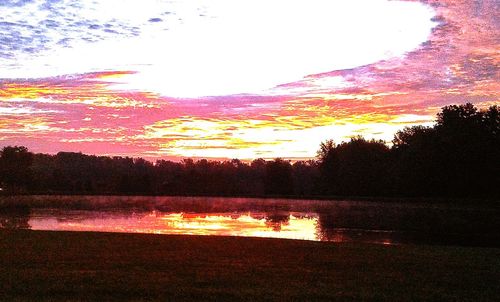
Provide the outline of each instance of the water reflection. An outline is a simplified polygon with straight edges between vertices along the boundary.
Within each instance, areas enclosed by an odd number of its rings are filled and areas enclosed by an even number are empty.
[[[29,222],[34,230],[94,231],[109,232],[170,234],[258,237],[340,242],[364,242],[386,244],[396,244],[404,242],[404,238],[398,232],[379,230],[340,228],[334,227],[332,221],[328,220],[331,216],[318,215],[317,213],[287,212],[248,212],[242,213],[236,212],[226,213],[222,212],[206,213],[164,213],[159,211],[143,212],[105,211],[101,212],[91,211],[45,210],[36,210],[33,214]]]
[[[267,216],[266,215],[265,222],[266,226],[272,229],[273,231],[278,232],[282,230],[282,225],[285,226],[289,226],[290,224],[290,215],[287,213],[273,213]]]
[[[314,213],[283,212],[209,213],[165,213],[157,211],[146,212],[104,211],[70,210],[47,209],[30,211],[29,209],[23,208],[0,211],[0,226],[5,229],[19,229],[81,231],[115,232],[136,233],[176,234],[193,235],[230,236],[260,237],[342,242],[354,242],[393,243],[390,232],[367,230],[355,230],[340,228],[328,228],[332,225],[324,217]]]
[[[471,208],[445,205],[334,201],[266,199],[220,198],[152,197],[35,196],[17,198],[7,202],[21,206],[0,207],[0,228],[12,229],[87,231],[122,232],[172,234],[213,235],[267,237],[342,242],[367,242],[385,244],[411,243],[416,244],[450,244],[484,246],[500,246],[500,235],[497,231],[500,227],[500,209],[492,207],[475,207]]]
[[[30,209],[25,207],[13,207],[11,208],[0,208],[0,229],[30,229],[31,227],[29,223],[30,217]]]
[[[33,230],[99,231],[111,232],[174,234],[205,235],[263,237],[314,240],[318,240],[317,234],[317,216],[297,213],[271,214],[260,212],[236,213],[164,213],[157,211],[142,213],[98,212],[90,211],[51,211],[46,210],[35,212],[30,220]]]

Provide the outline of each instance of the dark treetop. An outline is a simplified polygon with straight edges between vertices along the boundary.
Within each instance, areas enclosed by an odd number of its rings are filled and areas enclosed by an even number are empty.
[[[0,188],[8,194],[23,193],[112,194],[181,195],[259,196],[358,196],[472,198],[487,198],[497,200],[500,196],[500,116],[498,107],[494,106],[486,110],[479,110],[471,104],[446,106],[437,116],[436,124],[432,127],[413,126],[397,132],[389,148],[384,142],[355,137],[348,142],[336,144],[330,139],[320,145],[317,160],[292,162],[278,158],[270,161],[257,159],[248,164],[236,159],[225,161],[217,161],[184,159],[180,162],[161,160],[152,163],[141,158],[96,156],[79,153],[63,152],[53,155],[30,153],[26,147],[6,146],[0,152]]]

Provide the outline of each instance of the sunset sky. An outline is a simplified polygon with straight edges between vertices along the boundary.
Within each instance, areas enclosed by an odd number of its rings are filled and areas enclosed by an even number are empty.
[[[471,102],[480,107],[499,104],[500,22],[500,3],[496,0],[426,0],[416,1],[359,0],[93,0],[0,0],[0,147],[8,145],[25,145],[33,152],[54,153],[61,151],[72,151],[90,154],[172,159],[188,157],[254,159],[280,157],[295,159],[314,157],[321,141],[332,139],[339,143],[357,134],[390,142],[396,130],[415,124],[431,125],[439,109],[444,105]]]

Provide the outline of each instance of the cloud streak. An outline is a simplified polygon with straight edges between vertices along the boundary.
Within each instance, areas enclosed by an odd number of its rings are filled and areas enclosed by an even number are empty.
[[[67,1],[3,1],[1,26],[7,34],[0,36],[8,42],[0,48],[0,60],[3,67],[0,82],[0,145],[23,144],[38,152],[54,152],[63,150],[115,155],[144,156],[150,158],[178,158],[183,156],[229,158],[283,157],[294,158],[313,157],[320,141],[330,138],[340,141],[359,134],[389,141],[395,131],[407,125],[430,124],[440,107],[454,103],[472,102],[480,106],[498,104],[499,57],[498,52],[499,37],[498,4],[495,0],[473,1],[425,1],[425,12],[433,11],[432,18],[421,24],[423,31],[433,29],[423,41],[419,41],[407,52],[396,47],[379,35],[362,43],[366,46],[360,53],[369,53],[374,45],[381,43],[394,51],[376,58],[336,67],[320,56],[317,65],[321,73],[306,74],[304,69],[291,70],[275,62],[249,69],[238,63],[226,70],[215,61],[204,64],[205,56],[191,62],[207,72],[196,75],[193,66],[182,69],[186,74],[167,73],[163,63],[141,65],[139,60],[120,65],[114,64],[125,57],[118,54],[111,70],[91,70],[86,72],[60,73],[53,66],[42,72],[57,72],[55,76],[19,78],[16,70],[28,62],[47,63],[44,52],[54,50],[59,54],[79,48],[77,40],[88,45],[106,44],[118,37],[125,40],[172,31],[183,33],[223,15],[227,2],[218,1],[219,7],[204,7],[198,3],[184,7],[181,1],[161,2],[156,6],[149,3],[131,21],[124,12],[133,2],[125,1],[121,19],[110,16],[94,14],[83,3]],[[223,84],[230,89],[228,94],[208,97],[173,97],[167,93],[174,82],[189,78],[188,85],[181,89],[210,87],[211,81],[202,81],[211,77],[236,81]],[[281,41],[291,39],[286,46],[299,45],[290,55],[325,45],[321,40],[328,37],[315,35],[309,40],[293,40],[293,36],[278,33],[288,28],[277,25],[268,37]],[[71,25],[76,19],[62,21],[70,12],[77,12],[79,16],[89,15],[73,34]],[[259,77],[265,78],[256,87],[268,87],[249,94],[241,83]],[[35,8],[50,18],[21,22],[24,14]],[[291,66],[306,64],[309,57],[298,57],[294,60],[284,55],[284,60]],[[246,47],[252,40],[244,35],[233,40],[237,47]],[[140,54],[159,60],[157,56],[163,49],[153,49]],[[347,40],[335,40],[337,47],[353,51]],[[367,26],[368,19],[350,20],[350,26]],[[78,70],[90,60],[82,57],[74,69]],[[62,39],[69,38],[66,44],[59,44],[55,33],[62,33]],[[423,5],[417,1],[393,3],[400,5]],[[275,73],[276,69],[294,76],[281,77]],[[377,18],[383,18],[383,10],[373,11]],[[384,1],[375,1],[378,8],[386,8]],[[239,75],[248,73],[248,79],[227,71],[237,70]],[[217,68],[224,71],[220,77],[212,74]],[[245,7],[258,13],[259,5]],[[95,41],[84,41],[87,34],[94,37]],[[263,47],[262,52],[268,55],[274,51]],[[33,30],[35,26],[41,30],[40,36]],[[141,48],[133,47],[126,54]],[[408,30],[403,27],[402,32],[408,35]],[[254,28],[248,28],[248,33],[254,32]],[[391,23],[397,30],[398,23]]]

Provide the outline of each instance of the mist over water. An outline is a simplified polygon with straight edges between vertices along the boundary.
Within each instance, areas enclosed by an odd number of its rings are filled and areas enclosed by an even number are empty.
[[[3,209],[0,213],[0,227],[10,229],[144,233],[190,235],[259,237],[341,242],[363,242],[383,244],[445,244],[475,246],[498,246],[500,236],[494,231],[500,229],[500,223],[497,219],[500,210],[493,208],[475,208],[437,204],[415,204],[372,202],[302,200],[234,198],[179,197],[109,197],[87,196],[28,196],[2,200]],[[14,203],[18,206],[14,208],[8,205]]]

